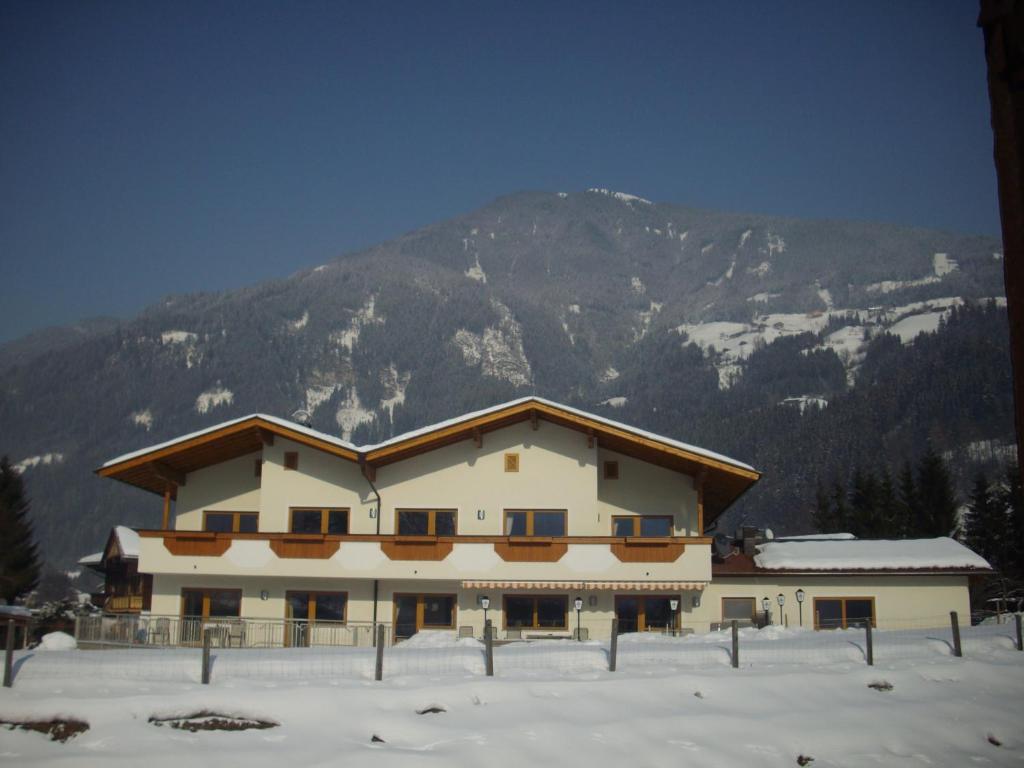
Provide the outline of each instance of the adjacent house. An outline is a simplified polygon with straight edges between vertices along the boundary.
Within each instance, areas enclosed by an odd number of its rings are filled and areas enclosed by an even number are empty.
[[[126,613],[135,614],[151,609],[152,575],[139,572],[139,536],[136,531],[125,526],[116,526],[110,531],[104,550],[80,558],[79,564],[102,575],[104,579],[104,591],[93,596],[93,603],[108,613],[122,614]]]
[[[703,531],[760,478],[754,467],[722,455],[536,397],[527,397],[420,429],[376,445],[360,447],[293,422],[257,413],[112,459],[96,472],[157,494],[163,509],[161,529],[139,531],[138,571],[153,578],[148,615],[161,620],[160,634],[193,643],[202,628],[216,628],[225,643],[274,645],[371,642],[373,627],[384,623],[398,641],[425,629],[449,629],[480,638],[486,617],[501,638],[608,636],[615,618],[621,631],[702,630],[742,612],[738,600],[760,600],[769,583],[763,573],[727,574],[712,558],[713,541]],[[933,578],[953,580],[928,606],[928,611],[961,609],[966,598],[966,574],[987,568],[977,563]],[[810,571],[772,573],[772,589],[790,589]],[[877,592],[871,618],[890,610],[885,590]],[[830,589],[817,594],[808,580],[804,589],[824,602]],[[834,606],[821,601],[817,614],[834,615]],[[839,614],[853,616],[860,608],[843,603]],[[851,593],[831,590],[839,600]]]

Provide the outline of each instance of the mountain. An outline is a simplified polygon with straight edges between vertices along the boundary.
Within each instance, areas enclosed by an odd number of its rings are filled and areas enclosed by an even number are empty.
[[[99,546],[110,523],[157,525],[160,503],[143,493],[95,478],[91,471],[111,456],[256,410],[286,416],[301,408],[311,412],[314,427],[365,443],[531,391],[735,456],[765,471],[765,477],[729,515],[793,530],[807,527],[816,484],[857,462],[898,461],[919,455],[928,440],[957,460],[958,472],[1004,457],[1013,436],[1005,312],[995,300],[1003,294],[1000,243],[989,238],[863,222],[813,221],[699,210],[605,190],[576,193],[523,193],[506,196],[479,210],[275,281],[224,292],[169,297],[128,321],[99,320],[36,334],[0,347],[0,451],[22,466],[42,547],[49,561],[64,564]]]

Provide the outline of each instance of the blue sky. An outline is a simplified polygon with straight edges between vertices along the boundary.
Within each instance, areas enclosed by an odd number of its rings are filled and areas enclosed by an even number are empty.
[[[976,29],[977,2],[507,2],[25,2],[0,2],[0,341],[94,315],[127,316],[170,293],[231,288],[279,276],[483,205],[499,195],[526,189],[574,191],[597,185],[700,207],[812,217],[871,219],[991,235],[999,232],[981,30]]]

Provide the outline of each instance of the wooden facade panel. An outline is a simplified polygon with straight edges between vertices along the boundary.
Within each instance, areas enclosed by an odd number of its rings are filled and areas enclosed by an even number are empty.
[[[563,541],[545,540],[537,541],[525,540],[522,536],[494,542],[495,552],[506,562],[557,562],[568,552],[568,544]]]
[[[199,535],[184,533],[179,533],[171,535],[164,535],[163,540],[165,548],[172,554],[178,556],[193,556],[218,557],[224,554],[231,546],[231,538],[206,535]]]
[[[330,559],[340,548],[340,540],[336,538],[315,538],[317,539],[280,537],[270,539],[270,547],[278,557],[288,559]]]
[[[399,537],[381,542],[381,549],[390,560],[410,561],[414,560],[431,561],[440,561],[445,559],[452,551],[454,545],[450,539],[437,540],[421,537],[412,537],[406,540]]]
[[[647,542],[628,539],[620,542],[612,542],[611,547],[612,552],[621,562],[654,562],[659,563],[676,562],[685,550],[685,543],[654,541]]]

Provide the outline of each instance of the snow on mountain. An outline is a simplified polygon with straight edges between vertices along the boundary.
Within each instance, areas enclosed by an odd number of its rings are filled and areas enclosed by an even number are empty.
[[[40,466],[48,466],[63,463],[65,454],[57,452],[50,452],[45,454],[28,457],[12,465],[12,469],[18,474],[22,474],[26,471]]]
[[[196,398],[195,405],[196,412],[200,414],[205,414],[214,408],[224,405],[231,405],[234,401],[234,394],[232,391],[222,387],[217,387],[202,393]]]
[[[592,188],[587,190],[588,193],[592,193],[605,195],[629,204],[636,203],[640,203],[646,205],[654,205],[651,201],[638,196],[620,192],[618,192],[603,188]]]
[[[152,428],[153,422],[153,417],[152,412],[148,409],[137,411],[131,413],[129,418],[132,423],[143,428],[148,432]]]

